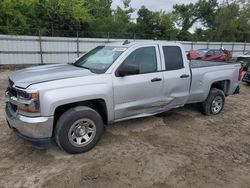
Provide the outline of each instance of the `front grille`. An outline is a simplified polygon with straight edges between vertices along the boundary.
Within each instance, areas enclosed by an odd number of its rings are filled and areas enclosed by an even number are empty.
[[[11,95],[12,96],[17,97],[17,91],[13,88],[8,87],[10,88],[7,89]]]
[[[13,81],[9,79],[8,82],[9,80],[9,85],[7,89],[7,90],[12,96],[17,97],[17,90],[13,88],[14,82]]]
[[[9,83],[9,87],[12,88],[14,84],[14,82],[12,80],[8,79]]]
[[[15,112],[17,111],[17,105],[15,105],[11,103],[10,104],[11,109]]]
[[[10,103],[12,102],[7,102],[6,104],[8,109],[9,108],[11,111],[16,112],[17,110],[17,105]]]

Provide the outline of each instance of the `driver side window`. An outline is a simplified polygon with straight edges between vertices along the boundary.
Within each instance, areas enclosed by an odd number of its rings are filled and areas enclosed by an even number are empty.
[[[122,64],[123,65],[129,65],[127,64],[137,65],[139,68],[139,74],[148,73],[156,72],[157,70],[157,62],[156,51],[155,47],[143,47],[138,49],[137,49],[130,54],[124,61]]]

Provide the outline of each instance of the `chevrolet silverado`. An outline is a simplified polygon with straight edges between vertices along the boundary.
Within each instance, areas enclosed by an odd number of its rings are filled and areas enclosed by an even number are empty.
[[[92,149],[99,141],[104,131],[105,125],[115,122],[153,115],[192,103],[200,103],[202,107],[202,112],[207,115],[216,115],[220,113],[224,106],[226,96],[238,93],[242,70],[239,63],[216,62],[198,60],[194,61],[188,61],[183,47],[180,43],[162,42],[130,42],[126,41],[122,43],[111,43],[99,46],[87,53],[71,64],[57,64],[32,67],[17,71],[9,75],[9,85],[6,92],[6,117],[9,127],[19,136],[42,148],[48,148],[53,138],[59,147],[69,153],[81,153]]]

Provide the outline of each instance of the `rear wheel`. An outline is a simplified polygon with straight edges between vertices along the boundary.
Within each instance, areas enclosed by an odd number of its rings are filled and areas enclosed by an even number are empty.
[[[225,100],[225,96],[223,91],[218,89],[212,88],[214,89],[211,89],[207,98],[202,104],[203,112],[206,115],[216,115],[220,113],[223,109]]]
[[[81,106],[72,108],[62,114],[58,121],[56,125],[55,132],[56,143],[65,151],[69,153],[75,154],[85,152],[93,148],[97,143],[101,137],[104,129],[104,125],[102,119],[98,113],[93,109],[86,106]]]

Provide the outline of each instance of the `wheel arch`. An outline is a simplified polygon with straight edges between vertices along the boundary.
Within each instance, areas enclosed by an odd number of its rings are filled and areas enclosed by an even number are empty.
[[[219,80],[221,81],[216,81],[211,84],[210,90],[213,89],[213,88],[222,90],[224,92],[225,96],[228,96],[228,94],[230,87],[230,80]]]
[[[54,122],[53,133],[56,124],[61,115],[65,112],[71,108],[73,108],[79,106],[87,106],[93,109],[98,112],[102,119],[104,124],[108,125],[108,114],[107,105],[104,99],[98,98],[100,99],[95,99],[83,101],[70,103],[61,105],[56,107],[54,114]]]

